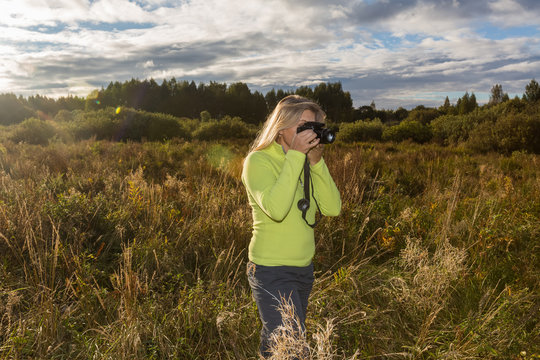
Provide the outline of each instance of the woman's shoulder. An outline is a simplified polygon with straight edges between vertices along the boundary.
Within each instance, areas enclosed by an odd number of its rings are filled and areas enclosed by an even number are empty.
[[[255,162],[262,161],[266,161],[271,159],[272,157],[267,148],[264,149],[252,151],[246,156],[245,161],[246,162],[250,161],[248,162],[257,161]]]
[[[253,151],[248,154],[244,160],[244,164],[249,164],[265,162],[270,160],[270,156],[263,150],[256,150],[258,151]]]

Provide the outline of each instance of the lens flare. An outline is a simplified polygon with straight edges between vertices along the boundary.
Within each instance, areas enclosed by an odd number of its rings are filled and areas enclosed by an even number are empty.
[[[208,151],[206,155],[207,160],[211,166],[217,169],[222,170],[227,170],[229,164],[235,155],[225,146],[221,145],[213,145]]]

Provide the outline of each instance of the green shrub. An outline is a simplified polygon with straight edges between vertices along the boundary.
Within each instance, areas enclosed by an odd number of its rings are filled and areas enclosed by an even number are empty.
[[[522,113],[508,113],[500,118],[495,122],[488,121],[480,124],[471,131],[469,140],[467,142],[467,147],[475,151],[484,152],[494,151],[509,154],[515,151],[523,150],[534,153],[540,153],[540,142],[537,140],[540,133],[540,117],[537,115],[529,115]]]
[[[406,121],[415,121],[419,122],[424,125],[428,124],[438,117],[440,116],[440,112],[436,109],[432,108],[417,108],[412,110],[411,110],[406,119]]]
[[[387,128],[383,131],[382,138],[385,141],[391,141],[400,142],[405,140],[410,139],[418,143],[424,143],[428,141],[432,138],[431,130],[428,126],[424,125],[417,121],[404,121],[397,125]]]
[[[214,122],[204,123],[196,130],[192,133],[194,138],[200,140],[214,140],[237,139],[253,138],[255,134],[254,128],[245,123],[238,117],[233,118],[226,116],[222,120]]]
[[[431,123],[431,128],[433,136],[433,140],[442,145],[454,145],[460,142],[466,141],[469,137],[470,131],[475,127],[476,123],[472,121],[470,116],[466,115],[445,115],[435,119]]]
[[[469,138],[466,142],[466,147],[474,151],[484,153],[492,151],[496,151],[497,146],[495,136],[493,131],[494,123],[490,122],[485,122],[475,127],[470,133]]]
[[[66,122],[73,121],[73,112],[68,110],[62,109],[55,115],[54,120],[57,122]]]
[[[130,139],[131,140],[140,140],[145,139],[149,141],[160,141],[173,138],[180,138],[189,139],[191,134],[184,128],[177,118],[171,115],[159,113],[152,113],[130,109],[124,109],[119,112],[118,116],[120,120],[117,136],[118,140]]]
[[[108,108],[95,111],[77,112],[73,112],[73,121],[71,125],[71,130],[78,139],[87,139],[95,136],[98,139],[127,140],[132,140],[139,141],[145,139],[149,141],[160,141],[173,138],[179,138],[190,139],[190,132],[175,116],[158,113],[152,113],[131,109],[113,108]]]
[[[494,131],[498,149],[501,152],[508,154],[512,153],[513,151],[524,150],[536,153],[540,153],[540,117],[538,114],[534,115],[527,115],[522,113],[520,114],[508,114],[496,122]]]
[[[119,121],[115,117],[115,110],[112,108],[108,108],[95,111],[77,111],[73,112],[73,117],[74,121],[69,126],[70,130],[77,139],[88,139],[95,136],[98,139],[112,139],[117,130]]]
[[[338,139],[345,142],[366,141],[373,140],[380,141],[382,137],[384,127],[380,119],[377,118],[372,121],[364,121],[360,120],[353,123],[342,123],[339,129],[337,136]]]
[[[197,119],[193,119],[185,117],[180,117],[179,120],[182,126],[191,134],[200,127],[201,123],[201,120]]]
[[[28,119],[27,119],[17,126],[14,131],[10,138],[13,142],[24,142],[29,144],[44,145],[48,144],[49,140],[55,135],[56,131],[55,127],[48,122],[33,117]]]

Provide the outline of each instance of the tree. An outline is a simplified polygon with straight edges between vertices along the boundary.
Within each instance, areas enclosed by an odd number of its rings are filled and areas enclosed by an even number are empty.
[[[398,122],[400,122],[406,118],[408,118],[407,117],[409,113],[405,108],[401,107],[399,107],[394,113],[395,120]]]
[[[375,111],[372,107],[367,105],[363,105],[354,111],[354,120],[365,120],[370,119],[370,120],[374,119],[375,115]]]
[[[444,102],[444,103],[440,108],[439,106],[439,111],[444,114],[450,114],[454,112],[454,108],[451,104],[449,99],[447,95]]]
[[[416,121],[424,125],[426,125],[439,116],[440,116],[439,110],[432,108],[427,108],[423,106],[419,106],[414,109],[408,114],[407,121]]]
[[[303,97],[311,99],[314,99],[314,95],[313,91],[310,87],[306,86],[302,86],[298,88],[295,93],[296,94]]]
[[[460,115],[469,113],[476,109],[478,106],[476,99],[476,97],[473,92],[470,96],[468,92],[466,92],[462,97],[458,99],[456,105],[457,111]]]
[[[530,83],[526,86],[525,90],[524,99],[531,103],[534,103],[540,101],[540,87],[538,83],[535,79],[532,79]]]
[[[269,109],[273,110],[277,104],[279,102],[278,101],[275,89],[271,89],[273,90],[268,91],[265,96],[265,100],[268,108]]]
[[[342,85],[339,81],[335,83],[321,83],[314,88],[313,95],[314,99],[318,102],[327,115],[330,120],[334,122],[349,122],[353,120],[353,114],[352,99],[349,92],[343,92]]]
[[[23,98],[19,98],[14,94],[0,94],[0,125],[11,125],[9,124],[19,123],[35,114],[27,105]]]
[[[264,96],[257,91],[252,94],[247,84],[239,82],[231,84],[227,90],[227,102],[226,107],[227,111],[227,115],[238,116],[245,122],[253,124],[258,124],[264,121],[268,110]]]
[[[502,87],[502,85],[498,84],[497,84],[492,87],[491,92],[490,99],[488,103],[490,105],[495,105],[499,104],[508,100],[508,94],[504,94]]]
[[[446,96],[445,101],[443,107],[444,108],[449,108],[451,106],[448,96]]]
[[[473,92],[470,97],[468,107],[468,112],[471,112],[475,110],[478,106],[475,94]]]

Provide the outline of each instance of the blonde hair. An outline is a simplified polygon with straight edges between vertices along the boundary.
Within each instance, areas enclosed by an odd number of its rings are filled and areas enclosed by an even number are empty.
[[[280,101],[267,119],[250,148],[250,152],[264,149],[273,143],[278,138],[280,131],[292,127],[299,121],[302,114],[305,110],[309,110],[315,113],[315,118],[317,122],[325,122],[326,115],[319,105],[313,101],[298,95],[289,95]]]

